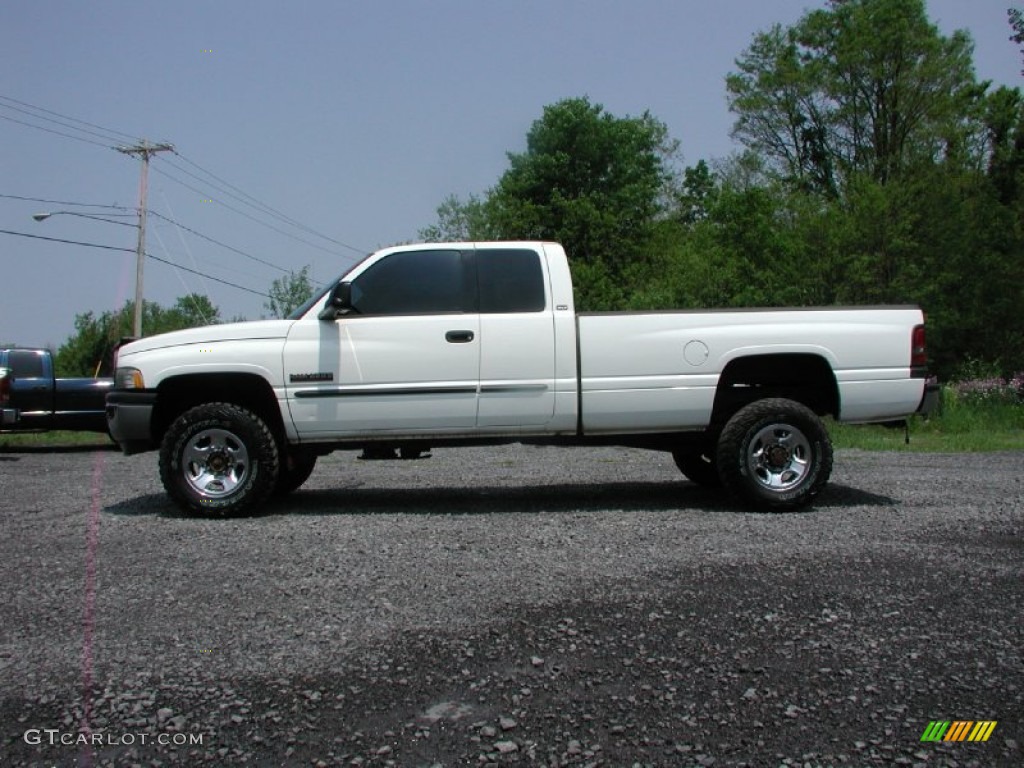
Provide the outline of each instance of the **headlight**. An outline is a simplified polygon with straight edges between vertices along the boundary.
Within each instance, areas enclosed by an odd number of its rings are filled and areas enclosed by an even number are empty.
[[[115,377],[115,387],[118,389],[144,389],[145,385],[142,373],[139,369],[129,367],[116,368]]]

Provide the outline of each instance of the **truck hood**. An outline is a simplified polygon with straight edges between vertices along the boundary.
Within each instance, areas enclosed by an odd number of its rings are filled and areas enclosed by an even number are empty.
[[[118,354],[124,356],[152,350],[183,345],[200,344],[228,341],[285,338],[294,322],[293,320],[265,320],[205,326],[166,333],[144,338],[127,344],[120,348]]]

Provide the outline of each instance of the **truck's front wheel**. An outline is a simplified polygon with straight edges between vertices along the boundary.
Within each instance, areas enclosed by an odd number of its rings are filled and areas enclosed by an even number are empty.
[[[274,491],[279,471],[279,454],[277,444],[265,422],[255,413],[231,403],[212,403],[195,407],[182,414],[171,424],[162,442],[159,461],[161,481],[171,498],[188,513],[214,516],[231,516],[241,514],[258,506]]]
[[[717,451],[719,473],[726,488],[743,502],[759,508],[775,511],[793,510],[810,503],[824,487],[831,473],[833,454],[828,433],[818,416],[804,405],[788,399],[772,398],[754,402],[739,410],[729,421],[720,436]]]

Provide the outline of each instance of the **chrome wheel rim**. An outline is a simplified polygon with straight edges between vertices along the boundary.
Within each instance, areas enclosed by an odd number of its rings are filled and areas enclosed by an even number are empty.
[[[231,494],[246,480],[250,472],[250,459],[244,443],[232,432],[221,429],[206,429],[193,436],[185,446],[182,459],[184,478],[191,488],[200,495],[210,498],[220,498]]]
[[[764,489],[776,493],[781,493],[791,490],[799,485],[810,471],[812,451],[810,442],[804,433],[792,425],[777,422],[764,427],[758,431],[750,442],[747,458],[747,464],[751,474]]]

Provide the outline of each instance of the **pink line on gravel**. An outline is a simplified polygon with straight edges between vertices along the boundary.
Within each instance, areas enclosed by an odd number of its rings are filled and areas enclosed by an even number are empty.
[[[91,502],[86,523],[85,574],[83,620],[82,674],[82,695],[83,707],[80,733],[91,736],[91,695],[93,679],[93,642],[95,621],[96,571],[96,556],[98,547],[100,500],[104,466],[104,453],[96,452],[94,456],[91,490]],[[92,751],[86,746],[80,754],[81,764],[88,767],[92,765]]]

